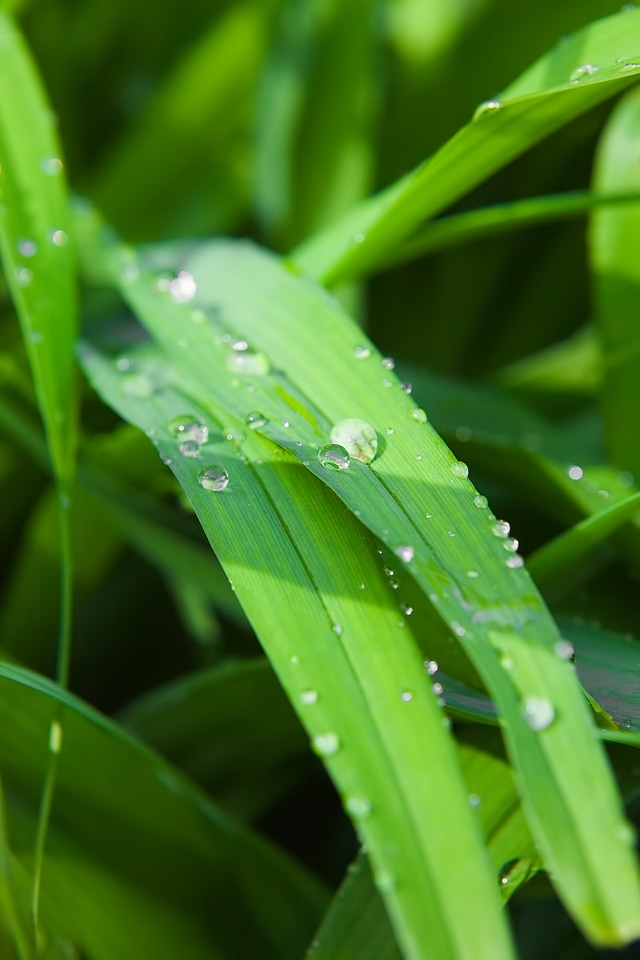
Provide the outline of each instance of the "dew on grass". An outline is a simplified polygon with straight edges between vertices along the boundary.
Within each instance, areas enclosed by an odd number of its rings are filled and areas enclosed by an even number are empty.
[[[454,633],[459,637],[463,637],[466,633],[466,628],[456,621],[451,621],[451,627]]]
[[[390,357],[385,357],[381,359],[381,363],[384,369],[390,371],[395,368],[395,361]]]
[[[598,69],[598,67],[590,63],[586,63],[579,66],[572,71],[569,78],[570,82],[575,84],[593,75]]]
[[[410,563],[414,556],[414,548],[409,545],[404,545],[397,547],[395,552],[398,557],[406,563]]]
[[[502,107],[502,103],[496,99],[489,99],[480,103],[474,112],[472,119],[476,121],[487,115],[495,114]]]
[[[331,429],[330,436],[333,445],[337,445],[346,451],[349,457],[360,461],[366,464],[370,463],[375,457],[378,446],[378,441],[376,432],[371,425],[364,421],[356,418],[347,418],[336,423]]]
[[[229,476],[227,472],[223,467],[217,465],[213,465],[203,469],[200,473],[198,479],[201,486],[208,491],[219,492],[225,489],[229,483]]]
[[[32,282],[33,278],[33,274],[31,270],[25,267],[21,267],[16,270],[16,280],[19,286],[24,288],[29,286]]]
[[[188,414],[183,414],[173,419],[169,425],[169,432],[176,439],[193,441],[196,445],[201,446],[207,442],[209,433],[208,428],[204,422],[198,418]]]
[[[371,353],[370,349],[364,345],[359,345],[354,348],[354,358],[361,360],[366,359],[370,357]]]
[[[408,702],[412,701],[413,698],[413,694],[409,691],[406,690],[401,693],[401,700],[404,702]]]
[[[171,458],[167,455],[161,452],[160,457],[161,462],[167,466],[170,466],[173,462]]]
[[[314,705],[318,700],[318,693],[314,690],[310,689],[308,690],[304,690],[300,695],[300,701],[302,705]]]
[[[555,718],[555,710],[551,702],[547,699],[534,696],[531,696],[524,699],[522,707],[525,719],[530,728],[536,732],[540,732],[550,727]]]
[[[200,457],[200,446],[195,440],[187,440],[179,445],[178,449],[180,454],[185,457],[191,459]]]
[[[416,421],[422,423],[426,423],[427,419],[427,416],[425,411],[419,408],[414,408],[411,412],[411,418]]]
[[[230,344],[233,351],[240,352],[244,352],[248,350],[249,346],[247,341],[243,339],[239,339]]]
[[[20,255],[26,258],[33,257],[37,252],[38,247],[36,242],[33,239],[23,238],[17,242],[17,248]]]
[[[495,536],[501,538],[505,538],[509,536],[510,530],[510,524],[506,521],[502,520],[498,520],[491,528],[492,532]]]
[[[571,661],[575,659],[575,650],[573,644],[569,641],[563,639],[554,644],[554,651],[559,658],[567,661]]]
[[[451,467],[451,471],[454,476],[458,478],[464,479],[468,477],[469,473],[469,469],[466,463],[460,461],[456,461]]]
[[[439,682],[435,682],[432,686],[433,693],[437,696],[441,696],[444,691],[443,685]]]
[[[342,633],[342,627],[341,625],[336,623],[332,626],[332,630],[336,635],[340,636]]]
[[[524,566],[524,561],[522,557],[518,554],[514,552],[506,561],[506,566],[512,569],[517,569]]]
[[[402,382],[401,384],[401,388],[405,393],[409,395],[412,393],[412,388],[413,390],[412,384],[408,382]]]
[[[480,575],[478,571],[474,570],[469,570],[466,572],[466,576],[471,579],[477,579]]]
[[[393,435],[395,432],[394,428],[389,428],[386,430],[386,434],[389,435]]]
[[[567,469],[567,473],[570,479],[575,480],[579,480],[583,478],[584,474],[583,468],[578,465],[572,465]]]
[[[469,805],[473,808],[478,808],[481,804],[481,799],[476,793],[471,793],[468,798]]]
[[[358,795],[350,795],[345,798],[344,805],[347,812],[355,819],[364,819],[370,815],[372,810],[372,804],[370,799],[364,796]]]
[[[335,470],[339,470],[348,469],[350,462],[350,456],[346,449],[341,445],[333,443],[323,446],[318,453],[318,459],[321,465],[325,468]]]
[[[264,353],[247,350],[244,352],[233,351],[227,355],[226,362],[227,368],[232,372],[243,375],[261,376],[265,376],[269,373],[270,365],[268,358]]]
[[[395,891],[397,887],[397,880],[393,875],[385,871],[380,872],[375,874],[374,879],[377,887],[381,893],[391,893]]]
[[[432,676],[436,674],[439,668],[437,661],[433,660],[429,660],[424,663],[425,668],[430,676]]]
[[[63,229],[57,229],[52,231],[50,235],[51,242],[56,246],[60,247],[65,245],[68,241],[68,235]]]
[[[505,550],[511,553],[515,553],[518,549],[519,545],[519,542],[516,538],[510,537],[505,539],[502,545]]]
[[[49,157],[51,158],[44,158],[39,165],[42,172],[49,176],[54,176],[59,174],[63,168],[63,164],[61,160],[57,158]]]
[[[245,422],[250,429],[255,430],[262,428],[268,423],[268,419],[259,411],[251,411],[245,419]]]
[[[486,497],[481,495],[476,495],[473,500],[474,506],[479,509],[486,509],[488,506],[488,501]]]
[[[186,303],[194,298],[197,290],[197,286],[192,274],[185,270],[181,270],[176,277],[170,280],[168,284],[168,292],[175,303]]]
[[[324,757],[330,757],[336,755],[340,748],[340,741],[338,736],[333,732],[325,732],[314,737],[312,743],[313,748],[317,755]]]
[[[411,616],[413,613],[413,607],[410,606],[406,604],[402,604],[400,608],[404,615],[407,616]]]

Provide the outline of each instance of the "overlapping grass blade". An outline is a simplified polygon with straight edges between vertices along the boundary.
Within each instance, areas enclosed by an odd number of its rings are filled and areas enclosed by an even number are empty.
[[[625,58],[633,44],[640,44],[640,11],[623,12],[588,25],[550,51],[496,97],[480,107],[474,119],[412,173],[346,215],[340,222],[309,238],[292,253],[301,270],[331,285],[372,270],[400,243],[408,239],[423,221],[433,217],[539,141],[598,103],[626,88],[640,72],[640,65]]]
[[[173,252],[174,268],[186,269],[197,285],[196,311],[178,306],[148,283],[125,251],[106,245],[103,255],[125,297],[202,395],[243,420],[253,410],[260,410],[263,432],[339,495],[364,524],[385,542],[429,597],[499,705],[510,757],[518,773],[527,817],[562,896],[594,941],[621,942],[633,936],[640,923],[640,897],[635,864],[622,823],[614,785],[591,729],[588,710],[568,664],[563,659],[559,633],[504,533],[466,479],[466,467],[456,462],[371,346],[363,343],[361,332],[320,292],[286,272],[274,259],[247,246],[219,243]],[[327,471],[318,463],[317,448],[329,438],[330,425],[346,416],[357,416],[373,425],[385,447],[369,468],[355,460],[347,471]],[[252,344],[256,376],[243,375],[231,343],[238,337]],[[148,258],[153,267],[167,266],[168,250]],[[604,874],[626,879],[615,892]],[[266,356],[276,372],[267,376]]]
[[[102,716],[46,680],[20,668],[1,663],[0,668],[0,754],[6,791],[9,826],[19,861],[30,869],[30,843],[46,752],[42,748],[42,733],[65,704],[64,749],[60,756],[57,791],[60,802],[53,806],[47,864],[42,887],[42,920],[98,960],[139,960],[172,954],[203,958],[299,957],[326,901],[324,891],[299,867],[225,816],[161,759]],[[250,926],[241,920],[248,912],[255,920]]]
[[[163,387],[143,397],[130,396],[115,363],[86,347],[82,359],[97,389],[117,411],[149,432],[183,486],[291,700],[339,788],[346,807],[367,843],[374,868],[404,948],[420,958],[511,957],[492,875],[487,866],[452,744],[411,634],[410,622],[401,618],[373,540],[324,484],[311,477],[291,454],[251,430],[241,437],[243,425],[216,395],[226,396],[226,378],[210,391],[187,371],[180,390],[167,383],[167,359],[148,347],[126,352],[130,365]],[[163,297],[144,275],[132,281],[130,268],[126,290],[147,322],[158,311],[169,321],[179,318],[191,322],[192,312]],[[180,455],[180,438],[171,435],[170,424],[185,414],[201,418],[210,428],[203,458]],[[215,470],[211,482],[227,473],[230,485],[216,492],[198,482],[202,467]],[[462,927],[457,920],[463,908],[470,921]],[[115,256],[119,272],[120,252],[117,247],[106,257]],[[375,644],[371,643],[372,622],[375,626]],[[196,328],[203,318],[196,312]]]
[[[637,319],[640,302],[640,269],[637,252],[640,235],[640,203],[616,210],[600,211],[592,215],[591,256],[595,282],[597,327],[602,348],[604,379],[602,390],[602,405],[609,451],[614,464],[640,477],[640,449],[638,383],[640,368],[638,344]],[[637,160],[637,144],[640,131],[640,96],[635,90],[618,104],[600,141],[594,176],[595,190],[634,190],[640,183]]]

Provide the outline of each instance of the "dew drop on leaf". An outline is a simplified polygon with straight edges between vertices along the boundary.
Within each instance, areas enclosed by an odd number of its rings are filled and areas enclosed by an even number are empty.
[[[507,521],[499,520],[492,526],[492,532],[495,536],[501,538],[505,538],[509,536],[510,530],[510,525]]]
[[[506,566],[512,569],[516,569],[520,568],[524,566],[524,561],[522,557],[514,552],[506,561]]]
[[[30,239],[23,238],[18,241],[17,248],[20,255],[27,258],[32,257],[36,254],[38,248],[36,242]]]
[[[187,458],[196,458],[200,456],[200,445],[193,440],[186,440],[178,446],[178,450],[181,455]]]
[[[269,373],[270,365],[268,358],[264,353],[247,350],[246,352],[241,352],[233,351],[229,353],[226,359],[227,368],[232,372],[238,374],[254,376],[265,376]]]
[[[220,466],[214,465],[203,469],[199,475],[199,482],[202,487],[209,491],[218,492],[223,490],[229,485],[229,476],[226,470]]]
[[[425,411],[419,408],[414,408],[411,412],[411,418],[416,421],[422,423],[426,423],[427,419],[427,416]]]
[[[355,819],[364,819],[371,814],[372,806],[370,799],[366,797],[358,795],[351,795],[345,798],[344,806],[347,812]]]
[[[407,545],[397,547],[395,552],[398,557],[406,563],[410,563],[414,556],[414,547]]]
[[[16,280],[19,286],[24,287],[28,287],[31,283],[33,279],[33,274],[31,270],[25,267],[21,267],[16,270]]]
[[[304,705],[312,705],[318,702],[318,693],[314,690],[310,689],[308,690],[304,690],[300,695],[300,702]]]
[[[350,456],[346,449],[341,445],[333,443],[322,447],[318,454],[318,460],[323,467],[334,470],[342,470],[348,468],[350,463]]]
[[[336,423],[331,429],[330,438],[334,445],[338,445],[345,449],[349,456],[362,462],[368,464],[375,458],[378,446],[377,432],[365,421],[355,418],[347,418]]]
[[[175,438],[193,441],[196,445],[200,446],[207,442],[209,433],[208,428],[202,420],[193,416],[186,414],[174,418],[169,425],[169,432]]]
[[[268,419],[263,414],[258,411],[251,411],[244,420],[250,429],[255,430],[262,428],[268,423]]]
[[[332,732],[328,732],[319,734],[314,737],[312,743],[314,751],[321,757],[330,757],[335,755],[340,749],[340,742],[338,736]]]
[[[451,471],[455,477],[462,478],[467,478],[469,474],[469,469],[466,463],[460,461],[456,461],[451,467]]]
[[[533,696],[525,698],[523,705],[523,711],[526,722],[532,730],[539,732],[548,728],[553,722],[555,718],[555,709],[549,700]]]
[[[370,350],[367,346],[359,345],[354,348],[354,357],[361,360],[369,358],[371,354]]]

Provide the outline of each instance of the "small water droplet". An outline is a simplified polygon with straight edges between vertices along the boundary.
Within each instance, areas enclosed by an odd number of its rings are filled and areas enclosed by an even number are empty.
[[[173,419],[169,425],[169,431],[172,436],[177,439],[193,441],[196,445],[201,446],[207,442],[209,433],[208,428],[204,422],[198,418],[188,414],[184,414]]]
[[[318,695],[317,691],[309,689],[310,690],[304,690],[300,695],[300,702],[304,705],[314,705],[318,700]]]
[[[476,495],[473,500],[474,506],[479,509],[486,509],[488,506],[488,501],[486,497],[481,495]]]
[[[197,289],[197,285],[191,273],[185,270],[181,270],[176,277],[170,280],[167,287],[169,293],[172,299],[175,303],[187,303],[195,297]]]
[[[501,109],[502,105],[500,101],[495,99],[491,99],[481,102],[474,112],[472,120],[476,121],[485,116],[496,113]]]
[[[465,627],[460,624],[460,623],[456,621],[451,621],[451,627],[453,631],[457,636],[461,637],[465,635],[466,631]]]
[[[505,550],[509,552],[514,553],[518,550],[519,545],[519,541],[515,538],[510,537],[503,541],[502,545]]]
[[[635,479],[634,474],[629,471],[622,471],[618,473],[617,478],[618,484],[624,489],[628,489],[632,487],[635,483]]]
[[[367,346],[363,345],[359,345],[354,348],[354,358],[361,360],[369,358],[371,355],[371,351]]]
[[[334,470],[342,470],[348,468],[350,463],[350,458],[349,454],[345,448],[338,444],[329,444],[322,447],[318,454],[318,460],[323,467]]]
[[[24,257],[29,258],[34,256],[37,252],[38,247],[36,242],[30,239],[22,238],[17,243],[18,252]]]
[[[46,158],[41,161],[40,166],[43,173],[50,176],[54,176],[60,173],[63,168],[63,164],[61,160],[57,158]]]
[[[332,626],[332,630],[335,634],[339,636],[342,635],[343,629],[341,625],[336,623]]]
[[[405,393],[409,395],[412,393],[412,388],[413,390],[412,384],[408,382],[402,382],[400,386],[401,386],[401,388]]]
[[[599,68],[590,63],[586,63],[579,66],[571,72],[569,79],[571,83],[577,83],[594,74]]]
[[[16,280],[19,286],[24,287],[28,287],[31,283],[33,279],[33,274],[30,269],[25,267],[20,268],[16,269]]]
[[[389,428],[386,430],[386,434],[388,435],[392,435],[395,433],[394,428]]]
[[[412,562],[414,555],[414,547],[407,545],[403,545],[396,548],[395,552],[398,557],[406,563]]]
[[[427,419],[427,416],[425,411],[419,408],[414,408],[411,412],[411,417],[416,421],[422,423],[426,423]]]
[[[247,341],[243,339],[239,339],[235,341],[231,344],[231,349],[237,352],[242,352],[247,351],[249,346]]]
[[[223,490],[229,485],[229,476],[226,470],[222,466],[212,465],[202,470],[199,475],[199,482],[202,487],[209,491],[218,492]]]
[[[401,700],[404,702],[408,702],[412,701],[413,697],[413,694],[409,691],[403,691],[401,694]]]
[[[350,457],[367,464],[374,459],[377,451],[378,443],[376,431],[365,421],[354,418],[347,418],[336,423],[331,429],[330,436],[333,445],[337,445],[344,449]]]
[[[429,675],[432,676],[436,674],[439,668],[437,661],[433,660],[428,660],[430,661],[425,661],[424,665]]]
[[[433,514],[429,513],[426,513],[425,516],[426,519],[431,519],[433,518]]]
[[[153,383],[148,375],[142,372],[132,372],[123,374],[122,381],[122,389],[127,396],[142,399],[150,397],[154,391]]]
[[[232,372],[239,374],[253,376],[266,376],[270,370],[270,364],[268,358],[264,353],[247,350],[246,352],[241,352],[233,351],[228,354],[226,360],[227,368]]]
[[[579,480],[583,478],[584,474],[583,468],[577,465],[571,465],[567,471],[569,478],[573,480]]]
[[[347,812],[355,819],[364,819],[371,814],[372,804],[369,798],[359,795],[351,795],[345,798],[344,805]]]
[[[451,467],[451,471],[453,475],[459,478],[467,478],[469,474],[469,469],[466,463],[460,461],[456,461]]]
[[[451,537],[455,537],[456,535],[455,531],[451,530],[449,531],[448,532],[448,536]]]
[[[564,660],[571,661],[575,660],[575,650],[573,644],[569,641],[563,639],[554,644],[554,651],[558,657]]]
[[[312,744],[315,752],[322,757],[330,757],[335,755],[340,749],[340,742],[338,736],[332,732],[325,733],[316,735],[313,739]]]
[[[56,246],[60,247],[65,245],[68,241],[68,236],[65,230],[57,229],[51,232],[50,238],[52,243]]]
[[[374,877],[377,888],[383,893],[393,893],[397,887],[397,880],[393,875],[385,871],[377,872]]]
[[[291,655],[289,658],[289,662],[294,665],[297,665],[299,662],[299,658],[295,655]]]
[[[479,572],[475,570],[469,570],[466,572],[466,576],[471,579],[475,579],[479,577]]]
[[[498,520],[491,528],[492,532],[495,536],[501,538],[505,538],[509,536],[510,530],[510,524],[506,521],[502,520]]]
[[[381,363],[384,369],[391,371],[395,368],[395,361],[390,357],[385,357],[381,359]]]
[[[469,805],[474,808],[480,807],[481,803],[481,799],[476,793],[471,793],[468,798]]]
[[[190,458],[196,458],[200,456],[200,445],[193,440],[187,440],[180,444],[178,448],[180,454],[185,457]]]
[[[506,561],[506,566],[512,569],[517,569],[524,566],[524,560],[520,555],[516,554],[512,554]]]
[[[432,684],[432,689],[435,695],[439,696],[442,695],[444,689],[442,684],[440,682],[436,682]]]
[[[411,616],[413,613],[413,607],[409,606],[405,604],[402,604],[400,608],[403,613],[407,616]]]
[[[460,426],[456,428],[455,435],[458,441],[463,442],[467,442],[471,439],[472,435],[472,431],[469,427],[465,426]]]
[[[268,419],[263,414],[258,411],[251,411],[244,420],[250,429],[255,430],[262,428],[268,423]]]
[[[353,235],[352,240],[353,244],[359,244],[363,242],[365,238],[365,234],[362,232],[358,232]]]
[[[534,696],[526,697],[523,703],[523,712],[527,723],[532,730],[539,732],[548,728],[553,722],[555,718],[555,711],[553,706],[549,700]]]
[[[366,589],[366,587],[365,583],[360,583],[358,587],[358,589],[362,590]]]
[[[167,455],[163,453],[160,454],[160,459],[162,463],[168,466],[170,466],[173,462],[171,458]]]

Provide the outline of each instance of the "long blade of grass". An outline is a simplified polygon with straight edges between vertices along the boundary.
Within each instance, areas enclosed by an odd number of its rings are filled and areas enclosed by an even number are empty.
[[[374,350],[331,300],[285,271],[274,259],[244,245],[214,244],[171,256],[197,286],[196,310],[177,306],[167,294],[153,288],[126,251],[106,245],[102,254],[125,297],[203,395],[242,420],[259,409],[260,430],[339,495],[359,519],[382,540],[428,596],[499,705],[510,755],[518,773],[528,819],[558,888],[574,915],[596,941],[621,942],[640,926],[640,895],[634,859],[621,825],[619,801],[607,765],[591,731],[588,710],[559,644],[559,634],[505,533],[466,479],[466,467],[456,462]],[[368,468],[356,459],[348,470],[326,471],[318,461],[318,446],[329,439],[330,424],[355,414],[374,426],[385,448]],[[257,352],[240,361],[230,344],[247,340]],[[155,266],[165,264],[170,252],[161,250],[148,261]],[[605,875],[627,879],[616,893]],[[243,374],[243,363],[253,364],[254,376]],[[268,375],[268,356],[276,373]],[[598,771],[596,797],[592,773]]]
[[[372,270],[401,242],[409,238],[423,221],[433,217],[480,183],[555,130],[633,82],[640,71],[640,64],[624,60],[630,45],[640,44],[640,11],[633,10],[600,20],[567,38],[538,61],[496,97],[479,108],[473,120],[413,172],[364,203],[327,230],[308,239],[294,251],[293,258],[303,271],[322,280],[332,286],[350,277]]]
[[[82,360],[97,388],[122,415],[149,431],[187,493],[249,617],[314,744],[341,791],[346,808],[367,843],[377,877],[405,949],[422,958],[511,956],[492,877],[486,863],[452,745],[417,649],[408,640],[411,623],[401,618],[373,541],[324,485],[308,475],[290,454],[250,429],[242,439],[240,458],[226,436],[239,441],[239,421],[207,390],[198,401],[189,393],[198,383],[188,375],[180,391],[168,385],[142,398],[128,396],[116,364],[87,349]],[[186,410],[209,425],[204,460],[179,453],[180,439],[171,435],[170,424]],[[148,320],[147,307],[168,307],[172,316],[176,305],[160,298],[144,278],[126,287]],[[126,356],[156,384],[167,361],[139,348]],[[210,490],[201,484],[203,464],[213,471]],[[463,904],[469,920],[469,925],[457,922]],[[375,648],[370,643],[371,617],[375,617]],[[223,489],[215,491],[221,476]]]

